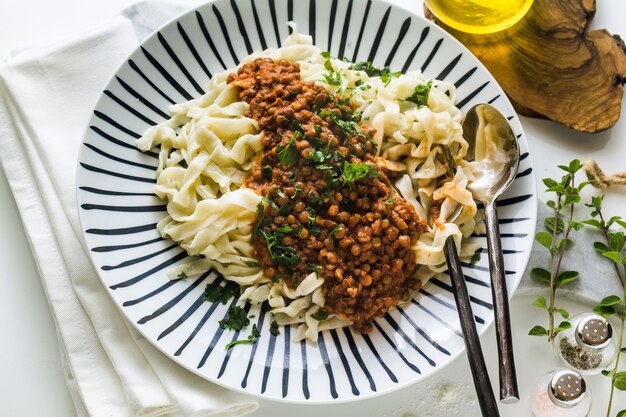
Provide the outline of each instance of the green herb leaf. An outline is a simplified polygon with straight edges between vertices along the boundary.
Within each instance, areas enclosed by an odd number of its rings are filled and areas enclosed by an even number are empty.
[[[569,329],[572,327],[571,323],[564,321],[565,322],[561,322],[554,330],[554,333],[555,335],[561,332],[562,331]]]
[[[564,309],[558,308],[554,308],[553,311],[560,314],[564,319],[568,319],[570,315],[568,311]]]
[[[616,416],[617,417],[626,417],[626,408],[625,410],[621,410]]]
[[[614,376],[614,380],[615,388],[622,391],[626,391],[626,372],[619,372]]]
[[[567,283],[575,280],[579,278],[580,274],[576,271],[562,271],[557,278],[557,281],[558,285],[563,285]]]
[[[542,309],[547,309],[547,302],[545,297],[543,296],[539,296],[532,304],[533,306]]]
[[[538,232],[535,236],[535,240],[541,245],[549,249],[551,249],[552,243],[552,235],[545,231],[541,231],[543,232]]]
[[[225,347],[226,350],[228,350],[234,346],[240,344],[255,344],[260,336],[260,334],[256,325],[257,324],[253,324],[253,327],[251,333],[247,338],[248,339],[243,339],[237,340],[227,344]]]
[[[593,246],[596,251],[601,254],[602,254],[605,252],[609,252],[610,250],[608,246],[605,243],[601,242],[594,242]]]
[[[474,253],[474,254],[470,260],[470,264],[475,265],[473,264],[477,264],[480,260],[481,258],[481,254],[478,251]]]
[[[335,235],[334,234],[343,229],[343,226],[340,224],[339,224],[333,228],[329,234],[328,237],[331,238]]]
[[[321,272],[321,268],[318,266],[312,263],[307,263],[306,265],[307,269],[314,271],[318,277],[320,276]]]
[[[373,77],[377,76],[380,77],[382,82],[386,85],[390,82],[393,77],[397,77],[401,75],[401,72],[391,72],[389,67],[378,68],[372,65],[371,61],[365,61],[361,62],[358,62],[352,65],[350,69],[358,71],[364,71],[368,76]]]
[[[245,310],[238,306],[230,306],[227,312],[227,315],[224,319],[219,321],[219,324],[222,329],[236,330],[240,330],[248,325],[249,325],[250,321]]]
[[[585,226],[580,222],[574,221],[570,221],[569,224],[570,227],[576,231],[582,230],[581,229]]]
[[[570,174],[574,174],[579,170],[582,168],[582,164],[579,159],[575,159],[570,162],[568,166],[563,165],[559,165],[558,167],[563,170],[569,172]]]
[[[411,96],[404,99],[406,101],[412,102],[416,104],[420,108],[428,105],[428,99],[429,95],[432,85],[432,81],[429,81],[425,84],[418,84],[415,88]]]
[[[188,278],[187,274],[183,271],[182,271],[176,276],[181,279],[185,279]]]
[[[289,226],[282,226],[278,228],[277,227],[277,232],[284,234],[290,233],[293,229]]]
[[[608,376],[612,374],[612,371],[606,370],[602,370],[601,373],[604,376]]]
[[[322,321],[327,319],[328,318],[328,314],[325,310],[321,309],[311,315],[312,318],[318,321]]]
[[[608,258],[614,262],[618,264],[622,264],[624,262],[622,258],[618,252],[612,251],[605,251],[607,252],[603,252],[602,255]]]
[[[609,234],[609,244],[610,248],[614,251],[619,252],[623,249],[626,239],[623,232],[616,232],[618,233],[613,233]]]
[[[219,302],[225,304],[236,294],[240,291],[239,285],[232,281],[226,281],[224,286],[208,284],[205,289],[204,295],[204,299],[209,302]]]
[[[603,227],[602,225],[598,220],[594,219],[590,219],[582,221],[582,223],[598,228],[602,228]]]
[[[529,332],[529,335],[532,336],[548,336],[548,330],[546,329],[542,326],[536,325],[538,326],[534,326]]]
[[[554,249],[558,252],[561,251],[564,245],[566,250],[570,248],[572,246],[573,242],[571,239],[561,239],[557,241],[557,243]]]
[[[612,306],[605,306],[597,305],[593,310],[593,312],[600,315],[605,318],[608,318],[615,314],[615,308]]]
[[[548,283],[552,282],[551,281],[551,276],[550,272],[545,269],[537,267],[538,268],[533,268],[531,271],[531,278],[538,281]]]
[[[571,161],[569,165],[569,172],[572,174],[574,174],[582,168],[583,164],[577,159],[575,159]]]
[[[566,196],[564,201],[562,205],[563,207],[573,204],[578,203],[581,201],[581,197],[579,195],[573,194],[571,194]]]
[[[612,306],[618,304],[619,304],[623,301],[616,295],[611,295],[602,299],[598,306]]]
[[[266,178],[271,178],[272,174],[272,168],[268,165],[264,165],[261,169],[261,171],[262,175]]]
[[[295,135],[292,135],[288,143],[285,147],[277,146],[277,157],[285,166],[290,167],[294,165],[297,161],[298,152],[295,143]]]
[[[374,165],[370,165],[364,162],[359,164],[344,161],[342,172],[342,178],[344,183],[349,183],[366,178],[373,178],[378,176],[379,172],[375,169]]]
[[[545,219],[544,223],[546,228],[549,232],[554,232],[556,226],[556,232],[558,233],[562,233],[564,229],[564,223],[562,219],[554,217],[549,217]]]
[[[553,187],[559,184],[558,183],[556,180],[555,180],[551,178],[544,178],[543,181],[544,185],[549,188],[549,187]]]
[[[269,232],[265,230],[259,230],[259,232],[265,239],[268,251],[272,259],[278,263],[285,266],[290,269],[292,269],[299,264],[301,260],[299,255],[293,247],[286,245],[282,245],[284,234],[278,230],[275,232]]]
[[[277,321],[273,320],[271,322],[270,328],[269,330],[272,335],[277,336],[281,333],[280,332],[278,328],[278,324]]]
[[[621,217],[619,216],[612,216],[607,222],[607,226],[609,227],[613,225],[616,221],[621,220]]]

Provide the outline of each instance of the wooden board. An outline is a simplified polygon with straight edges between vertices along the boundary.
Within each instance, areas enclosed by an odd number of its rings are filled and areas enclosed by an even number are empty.
[[[519,23],[508,29],[494,34],[481,35],[464,33],[448,27],[425,10],[426,15],[466,45],[486,66],[502,86],[520,114],[533,117],[547,118],[584,132],[598,132],[613,126],[619,118],[623,92],[623,85],[626,81],[626,46],[621,38],[604,30],[587,31],[589,21],[594,15],[596,8],[595,0],[536,0],[528,13]]]

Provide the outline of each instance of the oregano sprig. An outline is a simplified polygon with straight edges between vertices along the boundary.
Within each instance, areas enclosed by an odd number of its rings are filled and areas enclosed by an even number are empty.
[[[536,336],[546,336],[554,349],[554,341],[557,334],[562,331],[572,326],[568,321],[569,313],[564,309],[556,307],[555,302],[558,288],[579,278],[579,272],[569,270],[561,271],[562,263],[566,252],[573,242],[570,236],[572,230],[576,231],[582,228],[583,224],[573,220],[575,205],[581,202],[580,191],[591,182],[586,181],[576,186],[576,174],[582,167],[581,161],[574,159],[569,164],[559,166],[565,173],[560,180],[549,178],[543,180],[547,192],[555,194],[555,198],[548,201],[547,206],[553,210],[553,216],[546,218],[544,224],[546,230],[538,232],[535,236],[535,240],[549,251],[550,255],[549,269],[538,267],[531,270],[531,278],[549,284],[549,295],[547,300],[544,296],[539,297],[533,302],[533,306],[546,310],[548,314],[548,328],[539,325],[535,326],[530,330],[529,335]],[[556,314],[560,315],[565,320],[556,325]]]
[[[615,389],[626,391],[626,372],[619,372],[620,359],[626,352],[624,345],[626,318],[626,256],[624,256],[624,248],[626,241],[624,231],[626,223],[620,216],[614,216],[606,221],[602,211],[603,195],[592,197],[591,203],[585,205],[593,209],[591,213],[592,218],[581,223],[600,229],[603,237],[603,241],[594,242],[593,247],[598,253],[612,262],[616,275],[623,287],[623,292],[622,296],[614,295],[607,296],[594,308],[594,312],[606,318],[615,316],[620,320],[619,341],[620,352],[618,354],[612,369],[603,371],[602,374],[611,378],[611,385],[606,417],[610,417]],[[626,417],[626,410],[619,411],[616,417]],[[618,225],[622,229],[617,231]]]

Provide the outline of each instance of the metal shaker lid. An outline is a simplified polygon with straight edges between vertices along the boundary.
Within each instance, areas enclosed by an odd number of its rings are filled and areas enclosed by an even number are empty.
[[[591,314],[582,318],[576,328],[575,335],[578,343],[592,349],[601,349],[610,344],[612,337],[612,327],[608,320],[599,315]]]
[[[587,392],[586,383],[582,376],[577,372],[570,370],[564,370],[555,373],[549,383],[548,390],[549,397],[557,405],[564,408],[572,407],[582,401]]]

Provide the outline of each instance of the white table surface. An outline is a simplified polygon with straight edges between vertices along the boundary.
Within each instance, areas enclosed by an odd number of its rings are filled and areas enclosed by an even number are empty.
[[[18,212],[3,171],[0,169],[0,261],[3,285],[0,298],[0,416],[15,417],[37,416],[56,417],[71,417],[75,414],[65,383],[54,327]],[[67,36],[105,22],[135,0],[96,0],[92,1],[70,0],[3,0],[0,4],[0,61],[8,58],[12,50]],[[614,128],[596,135],[581,134],[550,122],[524,118],[522,121],[528,137],[539,189],[543,177],[560,175],[555,166],[576,157],[581,159],[594,158],[608,172],[626,170],[626,117],[622,117]],[[431,401],[435,398],[411,398],[416,389],[408,388],[373,400],[332,408],[307,407],[295,410],[301,417],[324,414],[330,417],[337,415],[408,416],[427,417],[414,409],[423,401]],[[599,9],[591,27],[607,29],[626,38],[626,3],[622,0],[599,0]],[[530,340],[524,327],[514,339],[519,356],[545,353],[537,359],[537,366],[552,366],[551,358],[534,340]],[[608,214],[626,214],[626,189],[610,192],[605,201]],[[262,401],[255,417],[293,415],[295,407]],[[592,381],[596,390],[591,417],[602,416],[607,392],[606,381],[596,378]],[[527,398],[523,398],[521,403],[503,409],[503,417],[528,417]],[[464,355],[443,371],[453,378],[455,372],[467,372]],[[495,353],[493,327],[483,337],[487,359]],[[538,373],[525,367],[519,370],[521,386],[525,388]],[[525,298],[512,303],[515,310],[530,305]],[[433,417],[450,416],[450,408],[441,407],[441,413],[427,414]],[[497,386],[495,361],[489,360],[492,379]],[[622,408],[626,407],[626,395],[622,394],[616,405]],[[417,11],[421,9],[421,0],[412,0]],[[431,386],[434,396],[446,394]],[[397,401],[406,401],[405,407],[399,406]],[[186,3],[199,4],[199,0]],[[574,311],[578,306],[569,306]]]

